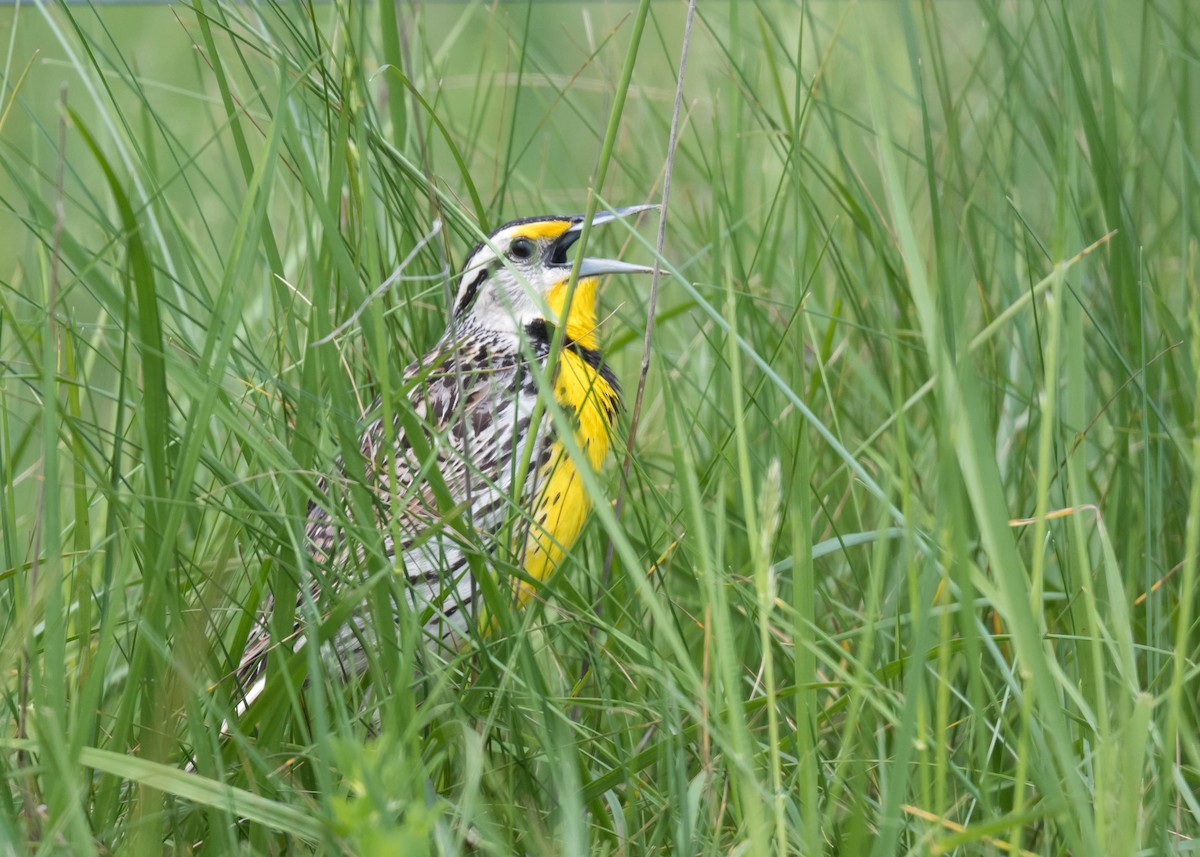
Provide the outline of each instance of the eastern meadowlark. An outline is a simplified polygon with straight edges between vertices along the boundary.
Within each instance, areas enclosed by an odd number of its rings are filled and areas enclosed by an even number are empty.
[[[471,570],[468,556],[479,549],[464,539],[463,528],[445,525],[446,502],[434,490],[429,468],[436,468],[459,520],[477,533],[484,551],[495,551],[505,530],[525,577],[507,589],[518,606],[526,603],[537,583],[548,579],[582,529],[591,501],[549,418],[537,420],[536,437],[530,438],[539,393],[538,372],[543,379],[559,324],[561,349],[549,389],[574,427],[574,439],[595,469],[604,461],[620,402],[620,388],[599,349],[595,300],[598,278],[605,274],[648,273],[652,269],[611,259],[582,258],[576,286],[565,308],[572,262],[567,253],[581,235],[584,217],[567,215],[526,218],[503,225],[472,250],[460,276],[447,330],[436,346],[404,371],[410,409],[398,409],[390,432],[377,417],[361,436],[361,463],[373,501],[384,554],[406,583],[401,588],[435,643],[456,649],[482,614],[480,587]],[[344,531],[352,517],[345,463],[339,456],[335,477],[319,481],[319,494],[309,505],[306,532],[312,557],[337,580],[360,582],[365,556],[360,543]],[[334,657],[345,678],[363,672],[372,635],[366,609],[356,612],[321,651]],[[267,652],[272,644],[267,622],[274,601],[268,597],[238,670],[246,706],[261,691]],[[595,215],[593,227],[655,207],[641,205]],[[298,620],[290,646],[299,648],[305,639]],[[314,580],[310,592],[319,603],[320,587]]]

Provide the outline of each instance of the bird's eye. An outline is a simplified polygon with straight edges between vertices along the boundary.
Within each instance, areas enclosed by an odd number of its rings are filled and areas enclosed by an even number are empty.
[[[509,250],[509,257],[515,260],[527,260],[533,255],[534,249],[533,242],[526,238],[518,238],[511,243]]]

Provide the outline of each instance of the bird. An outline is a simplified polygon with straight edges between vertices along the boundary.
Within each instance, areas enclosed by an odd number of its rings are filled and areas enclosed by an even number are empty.
[[[470,557],[510,547],[523,574],[516,580],[496,582],[517,607],[523,607],[562,562],[590,513],[591,497],[549,414],[538,414],[541,390],[551,391],[590,467],[602,467],[621,407],[621,386],[600,349],[595,296],[601,276],[650,273],[654,269],[614,259],[583,258],[574,263],[569,254],[587,222],[583,215],[546,215],[513,220],[493,231],[473,248],[460,271],[445,333],[435,346],[403,371],[409,408],[396,408],[389,429],[378,415],[363,430],[357,454],[373,506],[373,521],[356,519],[346,461],[339,455],[332,475],[321,478],[309,503],[305,529],[308,551],[329,579],[353,585],[365,579],[366,552],[350,531],[365,525],[380,528],[384,560],[401,579],[400,589],[421,621],[426,641],[453,653],[488,621]],[[365,602],[335,631],[320,651],[347,679],[365,673],[373,623]],[[266,596],[237,667],[242,713],[263,690],[268,652],[274,644],[269,625],[274,598]],[[599,212],[589,221],[593,227],[628,218],[658,206],[640,205]],[[300,608],[289,644],[298,651],[306,642]],[[307,595],[320,604],[322,587],[313,576]],[[557,343],[553,379],[545,373]],[[579,270],[573,291],[569,279],[575,263]],[[446,521],[447,504],[455,520]]]

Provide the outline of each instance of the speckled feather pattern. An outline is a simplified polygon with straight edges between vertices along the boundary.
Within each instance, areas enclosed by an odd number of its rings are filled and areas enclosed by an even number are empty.
[[[598,277],[606,273],[647,273],[650,269],[605,259],[580,259],[580,277],[573,293],[568,286],[571,265],[566,253],[580,235],[582,216],[559,215],[511,221],[490,234],[466,259],[452,306],[449,330],[436,347],[404,372],[409,405],[387,425],[378,416],[365,427],[355,460],[338,460],[331,476],[321,480],[308,512],[305,534],[314,560],[312,579],[303,585],[300,607],[310,599],[325,616],[333,602],[330,593],[361,586],[365,598],[320,650],[323,660],[348,678],[362,673],[376,644],[366,590],[392,582],[380,577],[393,571],[399,585],[387,587],[421,618],[429,646],[453,652],[476,626],[485,633],[490,627],[472,570],[471,554],[480,554],[489,573],[495,573],[487,559],[499,548],[512,549],[525,577],[519,581],[497,574],[496,584],[522,606],[557,568],[585,522],[592,501],[550,418],[541,418],[522,485],[514,484],[527,447],[538,396],[537,376],[544,373],[557,323],[562,325],[562,349],[552,384],[554,396],[573,425],[574,440],[592,468],[601,467],[620,404],[617,380],[603,363],[596,333],[595,295]],[[268,626],[274,600],[267,596],[238,669],[243,711],[265,686],[265,664],[272,644],[300,649],[310,631],[300,609],[290,640],[273,639]],[[618,216],[598,215],[593,225]],[[368,562],[368,549],[383,555]],[[644,209],[622,209],[622,217]]]
[[[483,551],[493,550],[495,536],[506,520],[515,519],[514,530],[538,566],[532,573],[539,579],[547,576],[577,534],[588,505],[571,462],[554,439],[551,419],[543,419],[521,495],[524,515],[512,508],[513,483],[537,397],[537,385],[517,337],[485,331],[456,331],[404,372],[406,382],[414,385],[408,401],[425,431],[425,443],[455,506],[463,508],[462,523],[480,534]],[[367,484],[371,490],[384,554],[406,578],[404,590],[432,641],[453,650],[466,636],[481,596],[469,570],[463,533],[443,523],[435,495],[400,421],[395,417],[390,448],[382,419],[375,419],[362,434],[360,450]],[[352,518],[343,462],[339,456],[335,478],[320,480],[318,498],[310,503],[305,532],[315,561],[335,577],[358,584],[366,572],[364,549],[341,525]],[[582,410],[604,421],[603,438],[577,437],[599,464],[607,447],[607,432],[618,411],[618,391],[612,375],[594,358],[587,360],[565,351],[558,387],[563,388],[567,372],[592,376]],[[373,643],[365,603],[322,649],[323,656],[349,678],[366,670],[365,649]],[[262,674],[272,640],[266,622],[272,606],[269,597],[242,659],[239,675],[242,688],[250,688]],[[544,368],[550,348],[544,340],[529,342],[535,360]],[[543,489],[553,483],[581,496],[564,497],[561,488],[553,496]],[[578,421],[581,403],[559,399]],[[309,591],[315,603],[321,604],[321,584],[314,580]],[[569,500],[580,506],[566,517],[560,508]],[[570,517],[569,532],[555,533],[555,525]],[[298,649],[303,637],[298,619],[294,643]],[[524,585],[517,596],[523,603],[530,591]]]

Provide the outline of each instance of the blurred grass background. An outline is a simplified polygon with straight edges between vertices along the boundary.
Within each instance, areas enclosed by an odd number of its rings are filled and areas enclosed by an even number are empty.
[[[514,628],[445,665],[422,656],[409,615],[390,620],[395,580],[373,578],[380,652],[362,686],[340,687],[313,652],[274,661],[264,702],[233,723],[233,670],[264,591],[287,605],[307,570],[302,517],[317,476],[356,435],[361,408],[442,334],[450,271],[483,229],[533,213],[659,201],[687,5],[685,2],[246,4],[1,7],[0,228],[0,747],[0,838],[8,853],[965,854],[1189,854],[1200,831],[1196,601],[1200,500],[1197,437],[1200,18],[1190,2],[699,2],[691,43],[647,390],[622,515],[598,514],[566,566]],[[634,390],[649,305],[647,282],[619,277],[602,289],[603,334],[617,375]],[[596,237],[634,262],[653,258],[650,224]],[[593,187],[612,103],[626,93],[604,187]],[[602,511],[619,494],[619,453],[597,483]],[[381,299],[368,297],[432,234]],[[338,612],[332,601],[306,606],[307,623]]]

